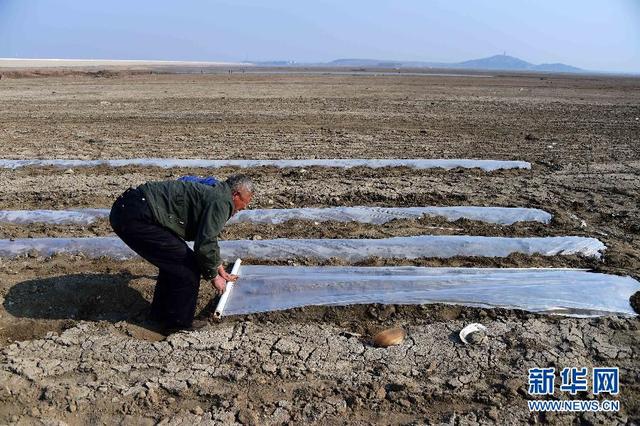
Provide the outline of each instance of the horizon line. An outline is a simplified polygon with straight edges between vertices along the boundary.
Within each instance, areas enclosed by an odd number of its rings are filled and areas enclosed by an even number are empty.
[[[217,66],[254,66],[271,62],[275,63],[282,62],[289,63],[292,65],[312,65],[317,64],[326,65],[330,65],[330,62],[340,60],[362,60],[386,62],[403,62],[422,63],[426,64],[434,62],[437,66],[427,68],[438,68],[447,69],[446,65],[455,65],[469,60],[458,62],[445,62],[417,60],[378,59],[374,58],[354,57],[343,57],[326,62],[299,62],[295,60],[286,59],[232,61],[181,60],[149,59],[116,59],[94,58],[89,59],[75,58],[44,58],[12,57],[0,57],[0,67],[12,68],[25,67],[28,65],[11,65],[1,62],[14,62],[27,61],[44,63],[49,62],[77,63],[84,62],[110,62],[114,65],[133,65],[137,64],[148,65],[158,64],[159,65],[194,65]],[[569,72],[571,74],[602,74],[617,75],[640,76],[640,71],[606,71],[579,69],[581,71]],[[496,56],[507,56],[527,62],[526,60],[510,55],[498,54],[477,59],[484,59]],[[468,68],[468,70],[489,71],[496,71],[500,69],[477,68],[476,69]],[[529,72],[529,70],[507,69],[502,71],[521,72]],[[551,63],[533,64],[532,65],[560,64],[571,66],[563,63]],[[542,71],[531,70],[531,72],[546,72]],[[560,72],[559,73],[566,74],[567,72]]]

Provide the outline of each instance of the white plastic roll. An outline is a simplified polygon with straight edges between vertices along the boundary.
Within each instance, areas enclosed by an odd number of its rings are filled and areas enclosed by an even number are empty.
[[[223,313],[225,307],[230,294],[232,292],[235,282],[231,281],[227,281],[226,284],[225,290],[220,298],[214,314],[215,318],[219,319],[222,317]],[[235,262],[231,272],[232,275],[238,275],[242,261],[239,257]]]

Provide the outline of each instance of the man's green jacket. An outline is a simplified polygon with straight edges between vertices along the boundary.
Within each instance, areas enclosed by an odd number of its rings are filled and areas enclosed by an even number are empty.
[[[175,181],[164,181],[160,182],[150,182],[139,186],[146,197],[151,210],[157,222],[169,229],[183,239],[189,241],[194,241],[194,248],[203,278],[208,279],[215,277],[217,268],[221,263],[220,252],[217,239],[226,222],[230,219],[233,211],[232,194],[231,188],[224,182],[220,182],[213,186],[193,182]]]

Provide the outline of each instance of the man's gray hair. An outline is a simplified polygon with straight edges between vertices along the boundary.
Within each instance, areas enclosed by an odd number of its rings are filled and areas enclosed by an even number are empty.
[[[254,186],[253,182],[249,176],[242,174],[236,174],[238,175],[233,175],[227,178],[226,182],[230,187],[232,191],[238,191],[243,190],[251,194],[255,193],[254,192]]]

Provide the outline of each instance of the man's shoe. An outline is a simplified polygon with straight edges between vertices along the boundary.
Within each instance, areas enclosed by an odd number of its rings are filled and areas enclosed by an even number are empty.
[[[211,324],[206,320],[194,320],[192,323],[192,327],[191,325],[190,330],[197,330],[205,328],[209,326]]]
[[[151,331],[154,332],[162,334],[166,327],[163,321],[160,321],[152,319],[147,319],[138,325],[141,327]]]
[[[175,333],[183,331],[195,331],[200,330],[209,326],[209,322],[205,320],[193,320],[191,327],[178,326],[166,327],[163,332],[164,335],[168,336]]]

